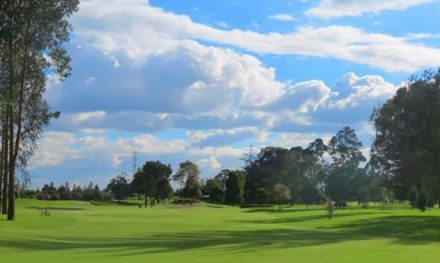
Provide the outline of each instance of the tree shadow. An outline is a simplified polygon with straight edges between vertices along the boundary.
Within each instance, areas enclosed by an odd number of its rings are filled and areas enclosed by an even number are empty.
[[[361,220],[347,223],[325,225],[314,229],[290,229],[282,228],[258,230],[245,230],[204,231],[173,233],[165,233],[150,235],[128,236],[112,236],[86,237],[73,235],[64,237],[54,236],[48,236],[32,239],[22,239],[18,237],[12,240],[7,237],[0,237],[0,247],[34,251],[46,251],[84,249],[94,249],[100,252],[117,256],[188,251],[198,249],[208,249],[215,254],[254,251],[266,248],[293,248],[315,246],[347,241],[371,240],[381,238],[388,238],[393,242],[416,245],[440,242],[440,216],[385,216],[385,217]]]
[[[138,237],[106,237],[92,238],[72,236],[61,238],[63,239],[48,236],[43,239],[23,240],[7,240],[0,237],[0,247],[28,250],[47,250],[45,251],[80,249],[96,249],[105,252],[116,252],[120,255],[149,254],[153,253],[176,252],[197,249],[210,248],[217,252],[238,252],[258,250],[265,247],[272,247],[287,248],[308,246],[312,246],[348,240],[350,236],[343,233],[338,233],[329,231],[315,230],[302,230],[275,229],[271,230],[239,231],[211,231],[191,233],[180,233],[166,234]]]
[[[289,213],[302,212],[309,212],[313,211],[326,210],[323,208],[314,208],[306,209],[286,208],[282,209],[274,208],[255,208],[253,209],[248,209],[243,211],[246,213],[262,213],[281,214]]]
[[[280,218],[272,219],[250,220],[237,220],[233,222],[248,223],[272,224],[282,224],[297,223],[309,221],[318,220],[328,219],[328,216],[324,210],[321,214],[309,215],[300,217],[296,216],[297,217]],[[367,214],[369,215],[376,214],[379,212],[372,212],[364,213],[358,212],[356,213],[345,213],[343,214],[339,213],[333,214],[332,219],[334,219],[346,217],[365,216]],[[383,212],[379,213],[382,214],[383,214]]]
[[[349,233],[356,235],[366,235],[390,238],[397,242],[414,244],[412,243],[440,242],[440,216],[386,216],[384,217],[376,218],[341,224],[321,227],[318,229],[327,230]]]

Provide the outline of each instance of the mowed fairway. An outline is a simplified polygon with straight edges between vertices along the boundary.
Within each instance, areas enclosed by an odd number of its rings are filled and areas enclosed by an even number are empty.
[[[0,248],[1,262],[201,262],[440,262],[440,209],[432,209],[424,213],[406,208],[380,209],[381,208],[336,210],[333,220],[327,220],[326,211],[315,207],[307,211],[302,205],[280,211],[276,208],[252,209],[202,207],[182,208],[160,206],[152,209],[148,209],[129,206],[94,206],[86,202],[18,200],[17,221],[12,223],[0,219]],[[30,206],[45,206],[71,208],[80,208],[83,210],[51,210],[51,216],[40,216],[40,212]]]

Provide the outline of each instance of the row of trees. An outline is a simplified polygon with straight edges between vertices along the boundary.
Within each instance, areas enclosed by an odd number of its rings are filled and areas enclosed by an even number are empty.
[[[201,199],[204,195],[212,202],[232,204],[239,204],[243,202],[243,197],[246,174],[246,171],[234,170],[224,170],[217,176],[204,182],[200,181],[200,172],[199,167],[194,162],[188,161],[180,163],[178,171],[174,174],[170,165],[161,163],[160,161],[147,161],[134,175],[132,180],[130,181],[127,174],[123,173],[113,178],[107,186],[107,190],[113,195],[115,199],[120,200],[135,195],[139,198],[143,197],[146,205],[148,201],[162,202],[174,195],[185,201],[190,201],[193,199]],[[170,182],[173,180],[179,187],[174,192]]]
[[[33,152],[44,127],[49,123],[50,119],[60,115],[51,111],[43,95],[45,90],[46,75],[47,71],[63,80],[70,74],[69,57],[64,45],[69,39],[69,33],[71,29],[68,19],[78,8],[79,0],[55,0],[45,1],[23,0],[1,0],[0,5],[0,153],[0,209],[3,214],[7,214],[7,220],[15,220],[15,201],[16,169],[23,170],[29,158]]]
[[[117,200],[122,200],[132,195],[136,195],[140,198],[143,197],[145,202],[145,207],[147,207],[147,202],[150,200],[155,200],[155,202],[160,202],[170,198],[173,193],[173,188],[171,187],[170,180],[172,179],[181,186],[176,193],[177,195],[187,199],[192,198],[200,198],[202,194],[199,176],[200,172],[197,165],[189,161],[184,162],[180,164],[177,173],[172,176],[172,167],[168,164],[164,164],[159,161],[148,161],[133,175],[133,179],[129,181],[128,176],[124,173],[117,176],[111,180],[107,187],[107,188]]]
[[[29,190],[21,191],[21,197],[31,198],[35,198],[41,200],[75,200],[94,201],[98,201],[111,200],[112,196],[110,194],[107,190],[101,191],[98,185],[94,185],[91,181],[88,185],[82,187],[77,184],[73,184],[71,187],[67,182],[63,185],[56,187],[52,181],[50,184],[45,184],[42,189],[38,189],[35,191]]]
[[[285,201],[309,204],[323,203],[327,197],[334,201],[342,207],[347,201],[356,201],[360,203],[371,201],[385,200],[385,189],[381,188],[379,176],[371,173],[368,167],[362,168],[361,164],[367,161],[361,152],[362,144],[356,135],[355,130],[349,127],[343,127],[326,145],[322,139],[317,139],[309,144],[307,148],[295,147],[289,149],[278,147],[264,147],[256,156],[247,158],[245,168],[247,175],[244,196],[244,200],[249,203],[269,203]]]
[[[126,175],[120,175],[113,179],[107,187],[116,199],[123,199],[134,194],[144,197],[145,201],[152,199],[162,201],[170,197],[174,193],[169,181],[174,180],[179,187],[174,194],[182,198],[200,198],[203,194],[212,202],[235,205],[244,203],[251,204],[268,204],[286,202],[311,204],[324,202],[327,197],[342,205],[349,201],[357,201],[361,203],[372,201],[382,201],[390,199],[389,192],[381,186],[382,180],[369,167],[361,168],[360,164],[367,161],[361,151],[362,145],[353,129],[347,126],[338,132],[330,141],[328,145],[321,139],[315,139],[307,148],[295,147],[289,149],[278,147],[265,147],[256,155],[249,155],[245,161],[245,166],[243,170],[223,170],[213,178],[208,179],[204,183],[200,183],[200,172],[197,165],[189,161],[184,162],[179,165],[179,170],[173,175],[171,167],[158,161],[148,161],[135,173],[130,183]]]

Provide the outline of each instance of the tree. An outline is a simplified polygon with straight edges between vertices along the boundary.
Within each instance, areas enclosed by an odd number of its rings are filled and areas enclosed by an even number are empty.
[[[172,171],[171,166],[164,164],[159,161],[147,161],[142,168],[137,171],[134,176],[131,186],[134,192],[139,194],[144,195],[145,207],[147,207],[148,198],[152,198],[160,201],[169,198],[172,192],[171,186],[169,182]]]
[[[290,201],[291,197],[290,191],[288,187],[282,184],[279,183],[275,185],[272,191],[272,196],[275,202],[278,203],[279,207],[280,211],[282,202]]]
[[[200,173],[200,171],[198,165],[190,161],[186,161],[179,164],[179,169],[176,174],[173,175],[173,180],[180,184],[182,188],[183,187],[184,187],[187,182],[189,177],[194,177],[198,180]],[[195,179],[191,179],[192,182]]]
[[[377,131],[371,152],[371,163],[375,168],[386,180],[386,185],[393,190],[397,199],[414,201],[411,203],[423,211],[428,206],[433,206],[436,202],[440,202],[440,92],[440,70],[436,73],[428,71],[421,76],[413,77],[406,86],[400,88],[395,95],[380,107],[374,110],[371,119]],[[412,200],[413,197],[421,200]]]
[[[182,195],[186,198],[200,198],[202,194],[202,191],[200,183],[198,179],[198,176],[189,176],[186,181],[185,186],[182,190]]]
[[[300,192],[300,195],[303,202],[303,203],[306,204],[307,209],[310,204],[315,204],[319,203],[323,201],[323,198],[316,187],[312,180],[308,180],[303,186]]]
[[[326,179],[326,189],[325,189],[327,196],[336,201],[336,206],[345,208],[347,200],[357,200],[358,184],[355,182],[359,180],[358,176],[364,171],[359,167],[360,163],[366,161],[366,159],[361,152],[362,144],[358,138],[354,129],[348,127],[344,127],[334,136],[331,139],[329,143],[328,149],[333,162],[328,170],[328,173]]]
[[[107,188],[114,197],[116,199],[120,202],[121,200],[126,198],[130,196],[130,191],[129,184],[127,179],[127,175],[125,173],[121,173],[121,174],[112,179],[108,185],[107,184]]]
[[[357,167],[362,162],[366,161],[366,160],[361,151],[362,145],[355,132],[355,130],[349,127],[344,127],[334,136],[331,139],[328,146],[329,153],[332,158],[333,162],[333,166],[341,167],[348,165]]]
[[[223,202],[224,200],[226,185],[225,187],[225,182],[224,178],[225,174],[229,170],[222,170],[218,175],[213,178],[208,179],[203,186],[202,189],[203,194],[208,195],[209,197],[210,202],[219,203]]]
[[[51,112],[43,96],[45,90],[46,72],[52,72],[62,80],[70,74],[69,57],[65,48],[65,44],[69,39],[69,33],[71,29],[68,19],[78,8],[79,0],[59,0],[45,1],[23,0],[5,0],[0,2],[0,103],[1,155],[2,196],[2,208],[4,212],[7,207],[8,220],[15,220],[15,171],[24,167],[35,149],[37,141],[41,135],[43,127],[47,125],[50,119],[59,115]],[[8,203],[4,202],[7,197]]]
[[[279,147],[266,147],[262,149],[253,161],[248,163],[245,168],[247,175],[245,185],[245,200],[249,203],[257,203],[262,201],[263,193],[269,193],[276,183],[282,183],[289,187],[292,195],[297,192],[300,182],[299,166],[294,165],[297,158],[295,151]],[[271,198],[263,198],[265,203],[271,202]]]
[[[225,184],[226,189],[225,192],[225,203],[230,204],[236,205],[242,203],[243,199],[244,186],[246,178],[246,173],[245,171],[237,170],[230,170],[227,175],[227,178]]]

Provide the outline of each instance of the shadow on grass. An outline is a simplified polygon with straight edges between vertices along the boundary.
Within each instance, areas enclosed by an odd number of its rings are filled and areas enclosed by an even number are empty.
[[[256,208],[252,209],[244,210],[244,212],[249,213],[265,213],[282,214],[286,213],[305,212],[316,211],[320,210],[324,210],[324,208],[316,208],[316,207],[308,209],[302,209],[290,208],[290,207],[279,210],[281,209],[275,208]]]
[[[58,237],[47,236],[40,239],[12,239],[0,236],[0,247],[40,251],[84,249],[96,249],[104,253],[115,253],[120,256],[127,255],[174,252],[197,249],[211,249],[217,253],[222,252],[228,253],[259,250],[266,248],[290,248],[322,245],[339,242],[377,239],[382,238],[389,238],[394,242],[413,245],[429,243],[440,242],[440,217],[430,216],[387,216],[377,219],[361,220],[353,223],[336,225],[307,230],[287,229],[254,230],[250,231],[211,231],[180,233],[164,233],[159,235],[127,237],[104,236],[95,238],[74,236]]]
[[[278,218],[274,219],[249,220],[238,220],[234,222],[247,223],[274,224],[281,224],[296,223],[309,221],[318,220],[328,219],[328,216],[324,211],[320,214],[310,215],[299,217]],[[377,212],[367,212],[369,213],[363,212],[356,212],[358,213],[333,214],[333,219],[346,217],[363,216],[368,215],[377,214]],[[379,213],[383,215],[384,212]]]
[[[0,237],[0,247],[6,247],[27,250],[39,250],[46,251],[80,249],[97,249],[103,252],[118,252],[118,254],[127,255],[172,252],[176,252],[188,250],[210,248],[218,252],[224,251],[231,252],[253,251],[266,247],[292,248],[293,247],[312,246],[347,240],[351,237],[344,234],[318,230],[297,230],[275,229],[273,230],[237,231],[221,231],[165,234],[140,237],[111,237],[91,238],[70,236],[72,237],[55,238],[45,237],[44,239],[24,240],[7,240]]]
[[[326,227],[321,227],[318,229],[327,230],[332,230],[338,232],[343,232],[355,234],[364,234],[366,235],[391,238],[398,242],[407,243],[440,242],[440,217],[436,216],[385,216],[385,217],[363,220]]]

